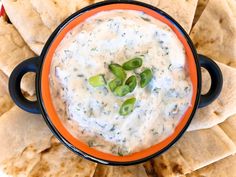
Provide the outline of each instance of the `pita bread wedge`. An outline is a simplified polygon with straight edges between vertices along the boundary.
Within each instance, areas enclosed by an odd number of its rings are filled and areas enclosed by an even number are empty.
[[[11,99],[9,94],[8,93],[8,85],[7,87],[8,80],[7,76],[0,70],[0,116],[4,113],[8,111],[13,105],[13,103]]]
[[[232,141],[236,144],[236,115],[235,115],[231,117],[222,123],[218,125],[224,130],[224,131]]]
[[[214,163],[210,165],[198,170],[193,172],[193,173],[186,175],[188,177],[235,177],[236,175],[236,155],[233,155]]]
[[[28,175],[35,165],[40,161],[41,155],[41,154],[37,152],[37,149],[36,149],[31,145],[24,149],[24,150],[21,154],[10,159],[5,163],[2,166],[2,170],[8,175],[16,177],[23,177],[28,176]]]
[[[36,0],[23,0],[17,1],[7,0],[3,0],[4,7],[11,21],[17,29],[31,49],[37,54],[40,55],[42,49],[46,41],[54,29],[67,17],[76,11],[85,6],[89,4],[87,0],[44,0],[40,1]]]
[[[195,12],[197,5],[198,0],[180,0],[176,1],[170,0],[157,0],[157,2],[156,6],[169,14],[178,22],[179,22],[181,26],[185,29],[187,33],[189,33],[191,28]],[[152,0],[148,0],[150,1]]]
[[[222,90],[218,98],[212,103],[204,108],[198,109],[188,129],[188,131],[196,130],[206,128],[212,127],[222,122],[229,117],[235,114],[236,114],[236,106],[235,108],[236,102],[236,69],[228,66],[224,64],[217,62],[218,65],[221,69],[223,75],[224,81]],[[207,84],[210,83],[210,78],[205,71],[204,73],[203,71],[203,87],[206,87]]]
[[[0,44],[1,42],[0,49],[0,67],[3,72],[9,77],[13,69],[20,63],[24,60],[34,56],[34,54],[29,48],[23,40],[20,35],[13,26],[13,25],[6,22],[1,18],[0,19]],[[34,75],[29,73],[23,78],[21,88],[29,94],[32,95],[35,93],[35,90]]]
[[[209,0],[198,0],[198,2],[194,18],[193,23],[194,26],[198,20],[199,19],[207,4]]]
[[[28,177],[37,177],[41,176],[46,177],[50,177],[54,176],[59,177],[63,177],[67,176],[74,177],[92,177],[95,171],[96,167],[96,163],[91,162],[80,157],[66,148],[65,146],[60,143],[54,143],[50,149],[48,149],[41,153],[41,157],[39,162],[36,164],[28,175]]]
[[[3,0],[3,4],[7,13],[9,18],[21,35],[26,42],[35,53],[39,55],[44,45],[44,44],[49,36],[51,34],[52,30],[47,28],[43,23],[41,18],[37,11],[34,10],[29,0],[14,1],[10,0]]]
[[[17,156],[23,152],[25,148],[29,146],[33,146],[38,153],[50,146],[50,139],[52,135],[45,123],[43,119],[40,115],[31,114],[26,112],[22,110],[16,106],[15,106],[0,117],[0,137],[1,141],[0,152],[0,163],[6,163],[8,159]]]
[[[110,166],[98,165],[95,172],[94,177],[148,177],[142,164],[138,165],[130,166]]]
[[[210,164],[226,157],[236,152],[236,146],[232,141],[224,132],[219,126],[215,126],[215,127],[208,129],[201,130],[189,132],[184,135],[175,145],[162,155],[154,159],[154,166],[155,170],[158,175],[167,177],[172,176],[177,176],[184,175],[191,172],[201,168]]]
[[[37,12],[40,16],[44,25],[50,29],[54,29],[66,18],[73,13],[82,8],[88,5],[89,5],[89,1],[83,0],[39,0],[41,1],[35,0],[30,0],[30,2],[32,5],[33,9],[37,11]]]
[[[207,5],[201,16],[196,24],[193,29],[190,36],[192,38],[193,42],[197,48],[198,52],[218,61],[236,67],[236,0],[209,0]]]

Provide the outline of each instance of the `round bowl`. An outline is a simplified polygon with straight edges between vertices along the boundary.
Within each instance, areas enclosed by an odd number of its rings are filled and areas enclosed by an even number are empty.
[[[12,98],[17,105],[24,110],[33,113],[42,114],[48,126],[56,137],[66,146],[71,150],[81,156],[89,160],[99,163],[113,165],[131,165],[143,162],[149,159],[161,154],[177,142],[186,130],[190,123],[197,109],[208,105],[217,98],[221,91],[223,81],[221,72],[218,66],[210,59],[202,55],[197,54],[196,50],[188,35],[180,25],[171,17],[166,13],[159,9],[150,5],[144,3],[132,1],[105,1],[88,6],[75,13],[62,22],[51,35],[46,43],[40,56],[25,60],[14,69],[10,77],[9,84],[9,91]],[[128,155],[122,156],[118,156],[102,152],[89,147],[76,138],[65,128],[56,112],[52,102],[52,97],[50,93],[49,75],[52,58],[55,50],[65,36],[69,31],[89,17],[101,11],[114,10],[114,9],[131,10],[136,10],[141,11],[161,21],[169,26],[175,33],[184,46],[186,53],[186,59],[190,77],[193,87],[193,93],[191,101],[191,104],[179,122],[173,133],[168,137],[162,141],[144,150]],[[37,101],[32,102],[26,99],[23,95],[20,89],[20,83],[23,75],[29,72],[36,72],[36,89]],[[209,73],[211,77],[211,87],[207,94],[201,96],[201,67],[204,67]]]

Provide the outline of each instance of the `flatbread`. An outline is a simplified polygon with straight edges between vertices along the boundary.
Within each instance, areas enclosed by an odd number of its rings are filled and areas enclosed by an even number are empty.
[[[94,177],[148,177],[142,164],[138,165],[130,166],[110,166],[98,165],[94,175]]]
[[[212,127],[222,122],[232,115],[236,114],[236,106],[235,108],[236,102],[236,69],[228,66],[224,64],[217,62],[217,63],[220,68],[222,72],[224,81],[222,91],[218,98],[212,103],[204,108],[198,109],[188,129],[188,131],[196,130],[206,128]],[[204,71],[203,76],[203,89],[205,86],[206,88],[208,83],[210,83],[210,79],[206,73]]]
[[[35,0],[30,0],[30,4],[31,3],[33,8],[40,16],[44,25],[50,29],[54,30],[63,20],[73,13],[82,8],[88,5],[89,5],[89,1],[83,0],[39,0],[41,1]]]
[[[4,7],[11,21],[17,29],[23,38],[30,47],[36,54],[40,55],[42,49],[45,43],[50,35],[57,26],[59,24],[67,17],[73,13],[77,10],[87,5],[88,5],[88,1],[84,0],[44,0],[40,1],[36,0],[19,0],[15,1],[9,0],[3,0]]]
[[[0,117],[0,137],[1,141],[0,152],[0,163],[6,163],[8,159],[17,156],[23,152],[25,148],[31,145],[39,152],[49,147],[50,145],[50,139],[52,135],[49,129],[40,115],[31,114],[26,112],[22,110],[15,105],[11,110],[7,112]]]
[[[8,84],[8,79],[6,75],[0,70],[0,116],[4,113],[8,111],[13,105],[13,103],[8,92],[8,87],[7,82]]]
[[[236,155],[233,155],[210,165],[196,171],[190,174],[186,175],[188,177],[235,177],[236,173]]]
[[[28,175],[28,177],[37,177],[41,176],[46,177],[50,177],[54,176],[59,177],[63,177],[67,176],[74,177],[92,177],[95,171],[96,167],[96,163],[91,162],[80,157],[66,148],[65,146],[60,143],[54,143],[50,149],[48,149],[41,153],[41,157],[39,162],[36,164]]]
[[[236,115],[235,115],[231,117],[222,123],[218,125],[224,130],[224,131],[232,141],[236,144]]]
[[[26,59],[30,58],[36,55],[34,55],[34,54],[29,48],[23,40],[20,35],[17,31],[13,26],[13,25],[6,22],[1,18],[0,19],[0,44],[1,42],[0,49],[0,67],[3,72],[9,77],[14,68],[20,63]],[[28,94],[32,95],[35,93],[35,89],[34,74],[27,74],[22,81],[22,86],[21,84],[22,89],[28,93]]]
[[[236,67],[236,0],[209,0],[207,6],[196,24],[193,29],[190,35],[199,53],[206,55],[211,58],[223,63]]]
[[[162,155],[154,159],[154,168],[157,174],[164,177],[183,175],[191,172],[201,168],[210,164],[226,157],[236,152],[236,146],[232,141],[224,132],[219,126],[215,126],[215,127],[208,129],[201,130],[189,132],[184,135],[175,145]]]
[[[210,0],[198,0],[198,2],[194,18],[193,23],[194,26],[199,19],[206,6],[209,1]]]
[[[170,15],[176,20],[180,23],[180,25],[184,28],[187,33],[189,33],[192,26],[192,24],[195,12],[197,5],[198,0],[180,0],[176,1],[170,0],[157,0],[157,2],[156,6],[166,12]],[[153,0],[148,0],[151,1]]]
[[[21,154],[10,159],[5,163],[2,166],[2,171],[8,175],[16,177],[23,177],[28,176],[28,175],[35,165],[40,162],[41,154],[37,152],[37,149],[33,146],[31,145],[24,149],[24,150]]]

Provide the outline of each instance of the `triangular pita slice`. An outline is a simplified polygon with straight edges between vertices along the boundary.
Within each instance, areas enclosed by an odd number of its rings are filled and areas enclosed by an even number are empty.
[[[235,177],[236,175],[236,155],[233,155],[214,163],[210,165],[198,170],[193,172],[190,174],[186,175],[186,177]]]
[[[14,68],[20,63],[26,59],[30,58],[34,56],[34,54],[29,48],[23,40],[20,35],[14,27],[13,25],[6,22],[1,18],[0,19],[0,44],[1,42],[0,49],[0,67],[3,72],[9,77]],[[21,84],[22,89],[28,93],[29,95],[33,95],[35,92],[35,88],[34,75],[32,74],[26,74],[22,81],[22,86]]]
[[[50,139],[52,135],[44,120],[42,116],[28,113],[22,110],[16,106],[15,106],[0,117],[0,137],[1,141],[0,152],[0,164],[5,162],[13,157],[17,156],[23,152],[25,148],[31,145],[35,148],[38,153],[50,146]]]
[[[46,150],[41,153],[41,157],[39,162],[34,166],[28,175],[28,177],[37,177],[41,176],[46,177],[53,177],[51,176],[63,177],[67,176],[74,177],[92,177],[95,171],[96,167],[96,163],[86,160],[85,159],[80,157],[74,153],[72,152],[63,145],[60,143],[53,143],[51,148]]]
[[[224,132],[219,126],[215,126],[215,127],[208,129],[201,130],[189,132],[184,135],[175,145],[166,152],[160,156],[154,159],[154,169],[158,175],[167,177],[170,176],[178,176],[186,174],[201,168],[210,164],[226,157],[236,152],[236,146],[232,141]]]
[[[94,175],[94,177],[148,177],[144,168],[142,164],[138,165],[128,166],[110,166],[98,165]]]
[[[229,117],[235,114],[236,114],[236,82],[236,69],[228,66],[224,64],[217,62],[217,63],[221,70],[223,75],[223,87],[221,92],[218,98],[212,103],[204,108],[198,109],[188,129],[188,131],[196,130],[206,128],[212,127],[222,122]],[[210,82],[210,78],[204,69],[203,74],[203,90],[205,89]]]
[[[36,0],[22,0],[18,1],[6,0],[2,0],[7,14],[14,25],[22,36],[26,42],[30,47],[36,54],[40,55],[42,49],[45,43],[50,35],[57,26],[67,17],[76,11],[85,6],[89,4],[87,0],[44,0],[40,1]]]
[[[194,27],[191,33],[191,37],[199,53],[206,55],[216,60],[232,66],[236,67],[236,0],[209,0],[209,1],[206,7],[198,21]]]
[[[41,155],[39,151],[38,153],[34,146],[31,145],[24,149],[24,150],[21,154],[10,159],[5,163],[2,166],[2,171],[8,175],[16,177],[23,177],[28,176],[29,172],[33,169],[33,167],[40,161]]]
[[[4,113],[8,111],[13,105],[12,99],[11,99],[9,94],[8,91],[8,78],[0,69],[0,116]]]

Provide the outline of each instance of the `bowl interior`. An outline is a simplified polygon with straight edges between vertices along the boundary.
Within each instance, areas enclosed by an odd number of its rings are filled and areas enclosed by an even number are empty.
[[[140,5],[127,3],[117,3],[113,4],[108,4],[96,7],[84,12],[79,14],[75,17],[69,21],[61,28],[59,32],[54,38],[50,45],[44,58],[41,73],[40,89],[42,102],[46,113],[49,120],[53,126],[59,133],[68,144],[82,153],[87,155],[91,158],[114,162],[128,162],[137,161],[146,158],[164,150],[166,148],[175,142],[186,127],[192,115],[196,108],[196,102],[198,86],[198,75],[197,68],[194,56],[191,48],[188,43],[188,41],[182,31],[176,25],[176,24],[169,19],[162,13]],[[165,23],[175,32],[179,39],[182,43],[185,49],[186,53],[187,63],[186,67],[188,67],[191,81],[193,88],[193,93],[191,103],[187,110],[183,116],[172,134],[164,140],[159,143],[154,145],[151,147],[141,151],[125,156],[117,156],[102,152],[89,147],[71,134],[64,126],[56,112],[52,100],[50,93],[50,89],[49,78],[51,62],[55,51],[57,47],[63,39],[66,34],[75,27],[89,17],[101,11],[115,10],[113,9],[129,10],[133,10],[142,11],[151,16]]]

